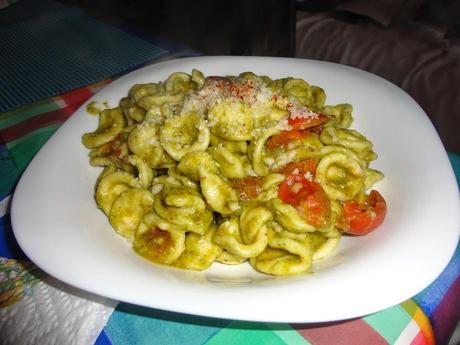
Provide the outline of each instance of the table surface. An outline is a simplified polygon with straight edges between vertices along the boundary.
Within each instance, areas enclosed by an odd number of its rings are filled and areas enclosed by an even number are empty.
[[[99,344],[221,344],[226,343],[263,344],[435,344],[446,344],[460,318],[460,247],[458,246],[453,258],[439,278],[419,294],[404,302],[374,314],[355,319],[323,324],[274,324],[215,319],[179,314],[120,303],[99,296],[95,296],[60,282],[39,269],[24,255],[15,241],[10,222],[9,207],[16,183],[29,162],[40,148],[55,131],[80,105],[115,78],[134,68],[130,66],[120,66],[120,71],[90,84],[78,87],[71,86],[59,94],[41,98],[34,102],[27,102],[12,110],[0,114],[0,329],[5,344],[45,344],[52,343]],[[146,44],[155,45],[162,53],[153,55],[138,65],[153,63],[167,59],[197,55],[197,53],[162,40],[150,38]],[[448,153],[457,178],[460,182],[460,155]]]

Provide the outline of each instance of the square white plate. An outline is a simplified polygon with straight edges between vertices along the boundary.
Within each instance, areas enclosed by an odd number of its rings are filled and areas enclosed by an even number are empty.
[[[327,104],[352,103],[355,122],[351,125],[370,139],[379,157],[371,166],[384,172],[386,178],[376,186],[388,202],[388,215],[380,229],[366,236],[344,238],[335,254],[315,267],[315,273],[289,278],[277,278],[255,272],[249,265],[229,266],[218,264],[203,272],[185,271],[151,264],[136,254],[125,239],[116,234],[101,211],[97,209],[94,199],[94,186],[99,170],[88,165],[88,151],[81,145],[81,135],[97,128],[97,117],[86,114],[86,103],[54,134],[32,161],[23,175],[14,194],[11,213],[14,232],[19,244],[32,261],[58,279],[87,291],[122,301],[165,310],[215,317],[257,321],[284,322],[321,322],[357,317],[389,307],[410,298],[427,286],[442,272],[455,250],[460,230],[460,212],[458,188],[447,155],[435,130],[425,113],[405,92],[387,81],[366,72],[342,65],[299,59],[256,57],[198,57],[164,62],[137,70],[113,82],[88,101],[96,100],[114,107],[135,83],[159,82],[177,70],[190,73],[194,67],[209,75],[227,75],[250,71],[275,78],[294,76],[326,89]]]

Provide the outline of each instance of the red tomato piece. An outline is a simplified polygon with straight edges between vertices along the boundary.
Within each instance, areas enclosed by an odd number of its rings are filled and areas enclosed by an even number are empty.
[[[316,167],[316,161],[310,158],[300,162],[291,162],[279,168],[274,170],[275,173],[279,173],[283,174],[288,175],[296,171],[297,168],[297,174],[301,174],[303,175],[308,172],[309,173],[313,176],[315,175]]]
[[[290,142],[298,140],[300,140],[306,137],[309,133],[308,131],[298,130],[291,130],[289,131],[283,131],[280,133],[269,138],[266,145],[268,150],[273,150],[278,149],[278,148],[287,146]]]
[[[312,182],[312,186],[313,192],[307,196],[303,199],[301,204],[302,208],[299,210],[298,208],[299,213],[303,216],[306,222],[317,227],[324,227],[328,224],[330,217],[331,208],[330,207],[330,201],[321,185],[315,182]]]
[[[347,201],[343,204],[342,215],[339,220],[337,226],[347,233],[355,235],[364,235],[374,230],[383,223],[387,210],[386,201],[378,191],[372,190],[367,198],[363,203],[359,203],[353,200]]]
[[[330,217],[330,202],[325,192],[319,183],[309,180],[301,174],[290,174],[282,184],[280,185],[278,195],[282,201],[296,207],[298,212],[308,223],[318,227],[323,227],[327,225]]]
[[[240,199],[246,201],[254,198],[258,196],[262,191],[263,177],[256,177],[248,176],[248,177],[232,180],[232,187],[238,191]]]
[[[301,174],[289,174],[279,188],[278,195],[280,199],[284,202],[295,206],[300,204],[303,198],[305,197],[313,191],[312,187],[312,183]]]

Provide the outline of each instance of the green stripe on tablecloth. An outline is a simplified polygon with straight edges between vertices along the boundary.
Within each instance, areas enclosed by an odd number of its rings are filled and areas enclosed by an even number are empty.
[[[295,331],[293,331],[288,335],[287,333],[279,334],[285,331],[281,330],[272,330],[273,325],[262,323],[253,323],[237,321],[232,321],[228,326],[217,333],[204,344],[207,345],[235,344],[256,345],[262,344],[267,345],[297,345],[310,344]],[[297,333],[298,336],[294,336],[293,332]]]
[[[412,319],[411,317],[401,305],[397,305],[374,314],[368,315],[362,319],[369,324],[373,328],[390,344],[394,344],[402,332],[410,322]]]
[[[291,327],[290,325],[286,324],[268,324],[268,325],[286,344],[301,345],[311,345],[311,344],[308,340],[301,336],[299,332]]]
[[[48,99],[43,101],[37,102],[29,106],[19,108],[15,110],[0,114],[0,130],[14,125],[33,117],[51,111],[59,109],[61,107],[57,104],[52,99]]]
[[[105,328],[105,332],[113,345],[129,345],[133,344],[142,345],[158,344],[165,345],[200,345],[228,324],[228,320],[206,318],[156,310],[128,304],[120,303],[112,314]]]
[[[54,125],[38,129],[22,137],[8,143],[6,145],[10,153],[12,159],[20,173],[24,170],[27,165],[35,155],[38,151],[56,130],[61,125],[59,124]]]

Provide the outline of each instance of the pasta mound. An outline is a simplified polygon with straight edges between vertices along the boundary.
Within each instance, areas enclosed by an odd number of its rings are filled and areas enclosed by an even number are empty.
[[[351,204],[364,205],[372,186],[384,177],[382,173],[369,167],[370,162],[377,158],[371,142],[360,133],[349,128],[352,122],[352,108],[350,104],[326,105],[325,91],[298,78],[273,79],[248,72],[235,76],[205,76],[197,69],[190,73],[176,72],[162,82],[134,85],[115,108],[100,110],[97,130],[83,135],[82,144],[90,150],[89,161],[92,166],[104,168],[96,182],[95,197],[97,205],[105,214],[116,232],[130,241],[138,254],[155,263],[191,270],[204,270],[216,262],[227,264],[249,263],[257,271],[274,275],[292,275],[311,271],[314,262],[330,256],[336,249],[350,224],[345,211]]]

